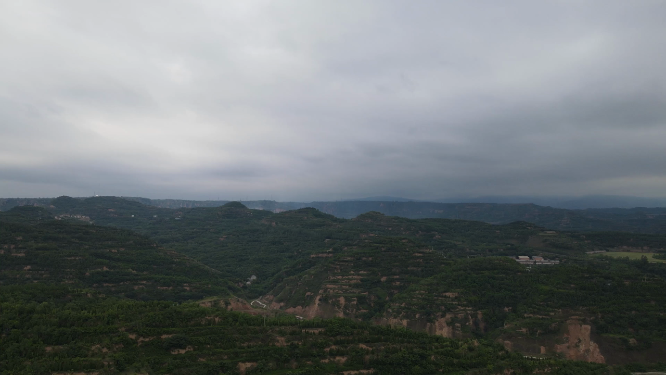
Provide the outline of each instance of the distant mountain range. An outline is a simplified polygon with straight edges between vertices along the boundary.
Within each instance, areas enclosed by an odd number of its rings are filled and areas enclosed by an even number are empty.
[[[377,201],[368,198],[363,200],[328,202],[308,202],[243,201],[243,204],[249,208],[270,211],[276,213],[310,207],[334,216],[347,219],[354,218],[365,213],[374,211],[391,216],[397,216],[412,219],[435,218],[469,220],[480,221],[495,224],[504,224],[516,221],[526,221],[549,229],[581,231],[622,231],[644,233],[666,233],[666,208],[656,207],[565,209],[528,203],[454,203],[428,202],[403,200],[399,202],[396,197],[391,200]],[[152,206],[175,209],[179,208],[216,207],[229,202],[223,201],[152,200],[144,198],[126,198]]]
[[[483,198],[484,203],[466,202],[453,203],[416,201],[393,197],[374,197],[356,200],[329,202],[280,202],[265,200],[241,202],[248,208],[270,211],[276,213],[310,207],[339,218],[354,218],[365,213],[374,211],[387,215],[413,219],[434,218],[472,220],[496,224],[504,224],[516,221],[525,221],[550,229],[580,231],[621,231],[643,233],[666,233],[666,207],[655,207],[660,199],[654,198],[597,196],[573,199],[559,203],[568,207],[583,206],[597,206],[583,209],[560,208],[554,206],[515,202],[528,197],[518,198],[498,197],[494,200],[504,200],[504,202],[490,202],[495,198],[489,197]],[[204,207],[218,207],[230,202],[226,201],[203,201],[168,199],[151,199],[125,196],[124,200],[137,202],[150,206],[166,209],[178,209]],[[0,211],[6,211],[16,206],[33,205],[49,208],[53,206],[53,198],[8,198],[0,200]],[[84,198],[69,198],[72,206]],[[625,208],[632,205],[643,203],[642,207]]]
[[[424,202],[447,203],[488,203],[511,204],[532,204],[557,208],[572,209],[605,208],[666,207],[666,198],[650,198],[630,196],[600,195],[589,195],[591,196],[573,197],[543,196],[495,196],[465,197],[425,200],[411,199],[399,197],[383,196],[370,197],[357,199],[349,199],[349,201],[372,201],[395,202]]]
[[[666,198],[650,198],[630,196],[600,195],[589,195],[591,196],[573,197],[561,197],[553,196],[549,197],[531,196],[489,196],[470,198],[442,199],[435,200],[436,202],[445,203],[505,203],[509,204],[528,203],[544,206],[549,206],[557,208],[572,209],[605,208],[624,208],[647,207],[666,207]]]
[[[531,204],[550,207],[576,210],[606,208],[634,208],[643,207],[647,208],[666,207],[666,198],[653,197],[651,198],[632,196],[606,195],[590,195],[578,197],[554,196],[495,196],[461,197],[425,200],[391,196],[375,196],[334,201],[298,202],[279,202],[268,200],[242,201],[255,206],[265,206],[273,204],[282,208],[295,209],[303,207],[310,207],[314,203],[367,202],[395,202],[468,203],[522,204]],[[153,199],[137,197],[125,197],[146,204],[167,208],[206,207],[216,207],[226,204],[230,200],[193,200],[171,199]],[[46,205],[54,198],[0,198],[0,211],[5,211],[15,206],[26,205]]]

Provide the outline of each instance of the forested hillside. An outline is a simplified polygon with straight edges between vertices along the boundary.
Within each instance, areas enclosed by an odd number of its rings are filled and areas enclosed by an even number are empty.
[[[430,374],[434,372],[489,374],[508,371],[518,374],[548,369],[551,373],[607,374],[608,366],[554,359],[537,361],[528,359],[494,342],[481,339],[453,339],[363,322],[342,319],[324,320],[299,320],[293,315],[258,309],[251,315],[229,311],[230,287],[220,273],[182,255],[160,247],[150,239],[126,230],[100,226],[74,219],[54,220],[45,209],[34,207],[20,207],[0,216],[0,374],[96,373],[229,374],[310,374],[333,373]],[[231,205],[226,217],[241,220],[247,209]],[[615,368],[615,373],[627,372],[627,368]],[[283,224],[298,219],[286,216]]]
[[[628,368],[610,368],[604,365],[553,359],[538,361],[528,359],[495,343],[479,339],[457,340],[401,329],[396,329],[343,319],[299,321],[292,316],[263,317],[227,311],[223,306],[204,307],[193,303],[147,302],[114,299],[94,294],[77,293],[64,286],[36,284],[0,288],[0,326],[4,328],[0,338],[0,373],[7,374],[95,373],[100,374],[134,373],[175,374],[415,374],[496,374],[500,373],[529,374],[540,371],[556,374],[629,374]]]
[[[409,328],[450,337],[468,338],[477,337],[500,340],[508,346],[533,355],[563,355],[567,358],[612,363],[661,360],[666,350],[666,321],[662,318],[666,304],[662,291],[666,289],[666,264],[641,261],[562,256],[562,264],[526,267],[509,258],[488,256],[470,258],[444,255],[408,240],[374,239],[336,253],[321,253],[323,261],[302,273],[286,279],[260,300],[273,308],[308,317],[346,317]],[[571,331],[588,345],[578,352]]]
[[[90,369],[190,368],[199,371],[271,371],[288,374],[287,366],[331,372],[381,368],[383,362],[373,362],[370,358],[387,358],[402,351],[428,353],[413,357],[423,374],[428,366],[446,366],[432,350],[440,340],[426,334],[487,345],[490,355],[461,371],[476,369],[482,373],[495,373],[488,364],[502,363],[496,355],[506,350],[540,358],[557,358],[621,365],[636,363],[655,369],[666,351],[666,323],[663,319],[666,264],[610,258],[586,252],[623,250],[663,257],[666,252],[666,236],[620,232],[557,232],[523,221],[498,226],[477,221],[438,219],[410,219],[369,212],[348,221],[311,208],[275,213],[265,210],[252,210],[235,201],[220,207],[164,209],[114,197],[79,199],[60,197],[44,208],[24,206],[0,213],[0,286],[10,299],[27,301],[42,288],[56,287],[69,292],[66,301],[77,300],[76,305],[57,305],[66,310],[93,300],[105,306],[108,298],[115,298],[138,312],[133,323],[117,314],[105,319],[121,332],[132,324],[143,328],[150,309],[170,300],[175,314],[195,312],[220,319],[249,319],[255,327],[261,319],[228,314],[228,308],[266,316],[276,327],[256,333],[263,338],[244,347],[258,348],[255,352],[227,351],[200,337],[203,331],[171,329],[170,333],[132,331],[131,335],[142,338],[178,334],[179,347],[160,352],[138,339],[131,359],[114,359],[130,341],[81,361]],[[299,324],[326,330],[330,322],[309,319],[334,319],[351,328],[349,341],[330,341],[324,354],[297,354],[302,361],[258,360],[276,347],[310,347],[320,345],[298,336]],[[386,338],[360,338],[376,326],[396,326],[424,343],[429,349],[413,344],[395,350]],[[560,262],[555,265],[522,265],[515,261],[515,255],[539,256]],[[353,345],[362,344],[373,349],[360,362],[353,360]],[[512,366],[534,369],[534,362],[511,356]],[[194,362],[195,350],[202,362],[215,361],[215,366]],[[77,352],[77,359],[90,354],[92,349]],[[548,362],[551,369],[559,368],[559,362]],[[211,324],[187,322],[186,327]],[[173,358],[189,358],[172,365]],[[587,368],[606,372],[605,366]],[[60,369],[76,365],[65,361]],[[180,305],[188,301],[202,305]],[[91,344],[99,338],[87,336]]]
[[[237,202],[214,208],[162,209],[115,197],[96,197],[83,200],[61,197],[53,201],[51,210],[65,220],[76,216],[100,225],[110,225],[133,230],[177,251],[190,256],[211,267],[235,278],[235,282],[243,284],[253,275],[258,278],[247,287],[251,295],[257,296],[267,292],[285,277],[296,274],[326,259],[312,254],[340,252],[343,248],[353,246],[384,237],[405,239],[449,257],[503,255],[543,255],[553,258],[583,254],[587,251],[611,250],[621,248],[660,251],[666,249],[666,236],[620,233],[596,233],[552,232],[525,222],[519,222],[503,225],[493,225],[476,221],[433,219],[413,220],[374,213],[368,213],[351,220],[340,219],[311,208],[275,213],[263,210],[251,210]]]
[[[571,261],[558,266],[538,266],[528,269],[507,258],[482,259],[456,260],[443,272],[414,284],[393,298],[384,313],[384,317],[411,326],[426,325],[433,332],[438,329],[448,337],[484,336],[498,339],[514,349],[533,355],[562,353],[566,358],[611,363],[624,363],[630,361],[661,361],[666,350],[666,322],[663,317],[666,298],[663,293],[666,288],[666,267],[662,264],[639,261],[623,261],[609,258],[598,261]]]
[[[31,205],[31,206],[35,205],[40,206],[48,206],[53,199],[54,198],[0,198],[0,211],[6,211],[14,207],[21,206]]]
[[[207,295],[229,295],[232,286],[223,274],[179,253],[163,248],[150,239],[127,230],[86,224],[75,221],[53,220],[44,209],[35,207],[18,207],[0,216],[0,285],[18,285],[39,283],[50,284],[65,284],[72,288],[96,290],[105,294],[142,300],[164,300],[183,301],[202,298]]]

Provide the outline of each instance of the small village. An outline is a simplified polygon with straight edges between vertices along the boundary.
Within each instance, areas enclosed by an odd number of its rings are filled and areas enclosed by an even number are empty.
[[[556,265],[561,262],[558,260],[551,260],[545,259],[540,256],[532,256],[531,258],[528,256],[519,256],[515,257],[510,257],[515,260],[519,263],[525,265]]]

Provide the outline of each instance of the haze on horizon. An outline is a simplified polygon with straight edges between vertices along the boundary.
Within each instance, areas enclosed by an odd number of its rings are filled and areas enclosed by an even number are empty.
[[[0,193],[1,197],[118,195],[157,198],[212,199],[336,200],[372,196],[401,196],[419,200],[463,196],[565,196],[598,195],[665,196],[666,174],[664,143],[666,131],[666,22],[666,1],[466,1],[462,2],[366,0],[362,1],[118,1],[110,2],[25,0],[0,2]]]

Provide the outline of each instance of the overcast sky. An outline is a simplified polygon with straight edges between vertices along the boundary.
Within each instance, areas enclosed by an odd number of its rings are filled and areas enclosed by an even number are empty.
[[[423,199],[489,195],[573,195],[600,194],[666,196],[666,2],[661,0],[619,1],[439,1],[342,0],[208,1],[67,1],[0,0],[0,197],[88,196],[93,194],[195,199],[331,200],[386,195]]]

